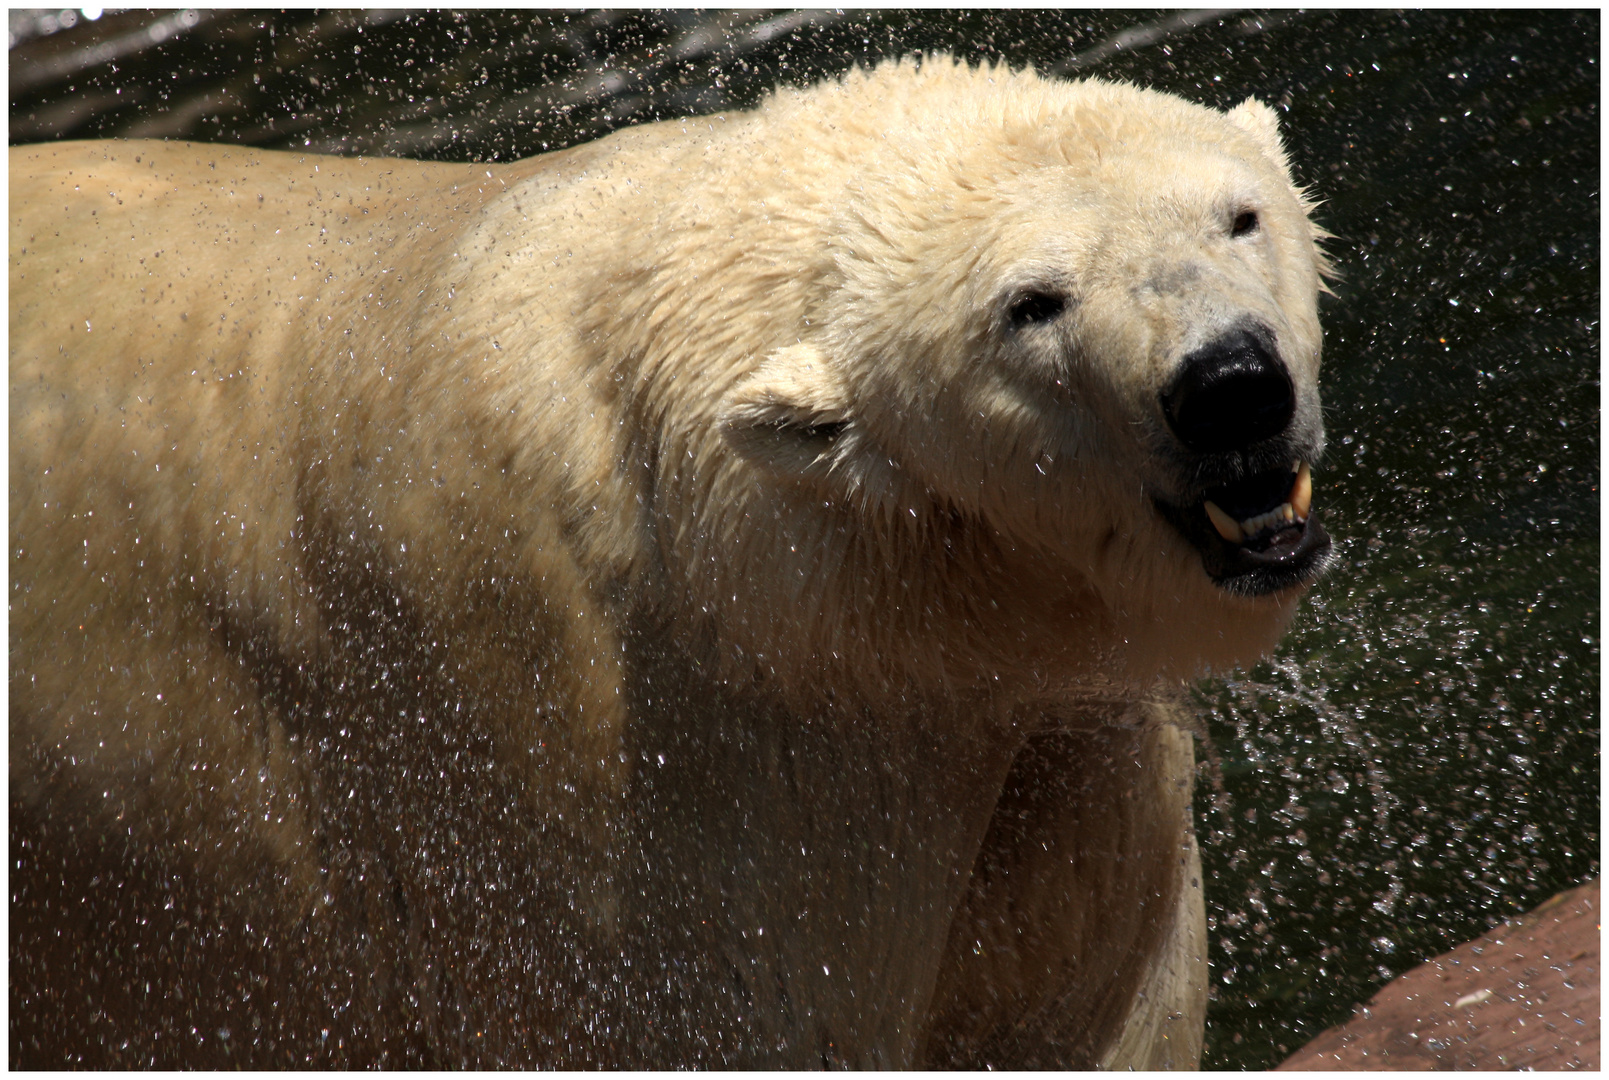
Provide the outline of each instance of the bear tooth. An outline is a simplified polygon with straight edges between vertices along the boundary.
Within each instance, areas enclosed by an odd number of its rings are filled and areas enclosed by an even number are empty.
[[[1214,527],[1221,537],[1233,543],[1238,543],[1242,541],[1245,535],[1240,525],[1212,501],[1208,500],[1204,502],[1204,508]]]
[[[1297,518],[1305,520],[1309,513],[1312,494],[1312,485],[1309,465],[1304,462],[1300,466],[1294,483],[1288,498],[1288,502]]]
[[[1264,529],[1281,527],[1286,524],[1293,523],[1298,518],[1291,503],[1284,503],[1274,509],[1239,522],[1238,528],[1244,537],[1253,537]]]

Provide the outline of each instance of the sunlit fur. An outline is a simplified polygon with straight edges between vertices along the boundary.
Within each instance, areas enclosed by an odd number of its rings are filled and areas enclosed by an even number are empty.
[[[1221,589],[1151,503],[1195,483],[1157,400],[1182,355],[1249,317],[1269,327],[1298,390],[1291,453],[1311,462],[1322,452],[1316,300],[1325,266],[1268,108],[1251,100],[1226,114],[1125,85],[1063,82],[936,57],[774,93],[754,111],[663,122],[511,165],[363,160],[174,143],[62,143],[11,151],[11,794],[26,836],[79,838],[44,854],[164,911],[151,858],[264,932],[206,970],[247,970],[260,949],[291,950],[276,1004],[290,1058],[262,1042],[259,1063],[1193,1065],[1205,998],[1201,900],[1189,823],[1189,748],[1165,705],[1183,679],[1262,656],[1289,620],[1301,589],[1249,600]],[[116,1055],[110,1035],[189,1025],[209,1000],[175,974],[122,1014],[73,982],[59,999],[13,951],[15,1000],[76,1002],[39,1030]],[[27,924],[103,985],[130,986],[141,952],[95,925]],[[1058,289],[1067,306],[1044,325],[1012,326],[1009,302],[1022,289]],[[12,879],[29,896],[64,878],[47,863]],[[747,837],[766,868],[718,878]],[[389,976],[356,969],[343,941],[363,941]],[[709,970],[675,992],[654,970]],[[1250,206],[1262,227],[1232,238],[1231,223]],[[339,998],[345,1041],[322,1037]]]

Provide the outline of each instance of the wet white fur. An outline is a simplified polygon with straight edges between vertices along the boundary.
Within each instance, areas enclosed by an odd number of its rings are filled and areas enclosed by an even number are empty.
[[[1091,1021],[1057,1059],[1048,1034],[990,1043],[1010,1060],[1194,1064],[1203,996],[1199,886],[1188,825],[1189,746],[1158,711],[1181,680],[1262,656],[1289,621],[1300,590],[1249,600],[1222,591],[1150,503],[1173,488],[1157,396],[1181,355],[1249,315],[1274,329],[1298,390],[1297,425],[1318,431],[1320,253],[1268,107],[1252,101],[1224,114],[1132,86],[1058,81],[933,57],[771,95],[755,111],[664,122],[517,164],[433,165],[170,143],[69,143],[17,148],[11,154],[11,792],[30,811],[184,856],[193,873],[310,935],[338,875],[320,824],[337,812],[295,707],[267,694],[255,657],[339,684],[357,648],[338,601],[361,581],[436,641],[419,723],[446,724],[467,708],[518,804],[507,843],[539,831],[585,906],[599,957],[629,919],[673,918],[618,885],[650,840],[625,828],[653,762],[627,752],[694,725],[781,740],[797,727],[806,794],[750,792],[781,835],[818,826],[816,796],[897,856],[860,892],[801,854],[795,892],[820,898],[792,953],[760,954],[747,928],[707,943],[777,972],[850,1062],[893,1065],[968,1059],[1023,1001],[1081,1000],[1074,959],[1128,926],[1136,945],[1107,964],[1153,1003]],[[1028,738],[1105,723],[1119,759],[1154,788],[1110,774],[1103,806],[1036,809],[1065,844],[1127,853],[1048,864],[1019,887],[1055,899],[1034,958],[982,969],[950,925],[969,895],[987,923],[995,896],[968,882],[1002,785]],[[1013,332],[1002,299],[1048,282],[1072,298],[1056,325]],[[453,903],[430,875],[377,835],[418,919]],[[679,712],[656,712],[646,670],[696,674],[708,691]],[[448,1061],[607,1060],[574,1041],[571,1058],[511,1039],[498,1051],[442,1051]],[[496,972],[469,984],[465,1016],[494,1014],[515,990]],[[783,917],[788,887],[755,881],[755,925]],[[834,744],[868,769],[869,804],[827,759]],[[1227,222],[1253,204],[1263,225],[1254,241],[1230,238]],[[716,863],[689,835],[654,858]],[[813,973],[840,946],[849,981]],[[1158,1032],[1170,1010],[1186,1017],[1170,1048]],[[1140,873],[1130,894],[1090,876]],[[1143,930],[1135,895],[1162,901]],[[1027,912],[1032,895],[1007,891],[999,903]],[[339,737],[361,737],[361,708]]]

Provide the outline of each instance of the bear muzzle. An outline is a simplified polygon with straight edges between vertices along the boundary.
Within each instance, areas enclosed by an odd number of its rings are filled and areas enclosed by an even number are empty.
[[[1170,384],[1158,396],[1168,428],[1194,459],[1192,472],[1207,481],[1198,488],[1201,497],[1176,503],[1154,498],[1158,511],[1200,552],[1205,570],[1219,585],[1238,595],[1263,595],[1307,582],[1323,570],[1331,550],[1331,540],[1312,512],[1311,467],[1290,444],[1291,428],[1297,409],[1297,390],[1265,327],[1236,328],[1186,356]]]

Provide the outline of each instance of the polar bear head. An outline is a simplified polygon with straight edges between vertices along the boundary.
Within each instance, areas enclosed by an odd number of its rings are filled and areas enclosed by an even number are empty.
[[[721,421],[727,441],[747,459],[790,481],[858,500],[868,514],[943,513],[975,520],[1022,546],[1076,567],[1103,601],[1140,668],[1186,673],[1251,659],[1273,645],[1303,588],[1326,566],[1331,543],[1313,514],[1310,468],[1325,446],[1318,385],[1321,337],[1316,305],[1326,267],[1308,202],[1293,181],[1272,108],[1251,99],[1224,114],[1159,92],[1093,81],[1068,85],[1021,74],[931,63],[919,71],[889,67],[845,82],[843,94],[863,101],[822,123],[842,145],[845,130],[860,130],[861,158],[825,225],[832,262],[807,331],[773,353],[726,396]]]

